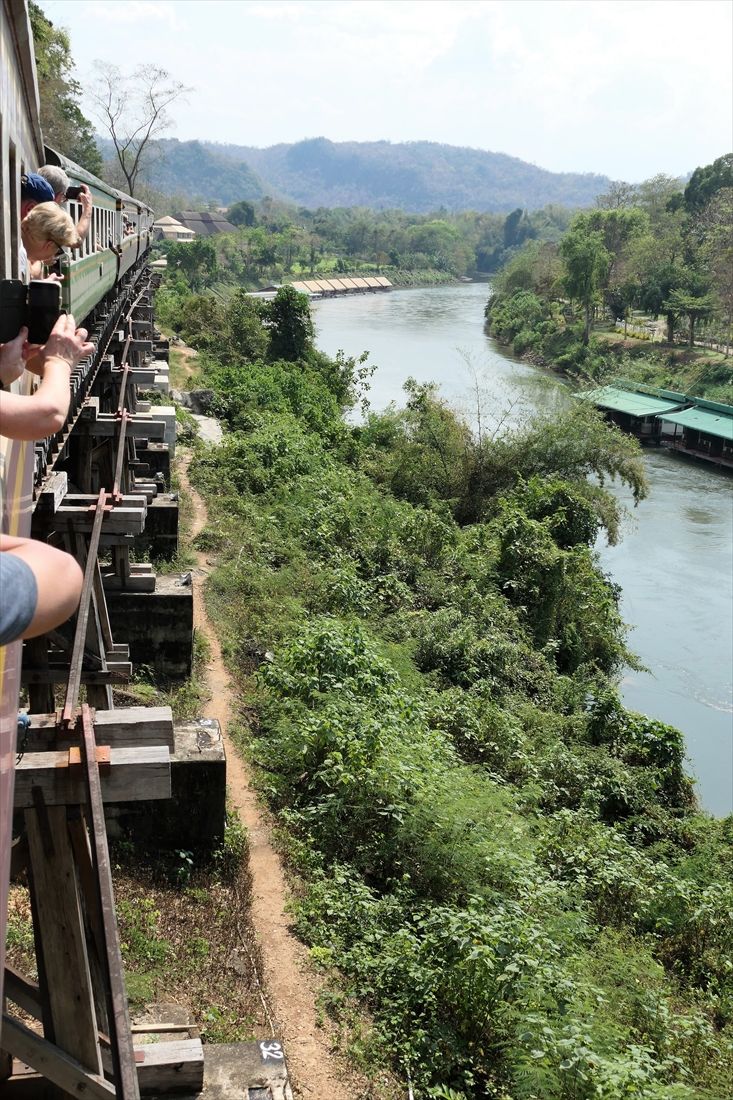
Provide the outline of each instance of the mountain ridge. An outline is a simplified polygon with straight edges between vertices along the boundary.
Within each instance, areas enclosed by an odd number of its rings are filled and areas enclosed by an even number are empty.
[[[147,173],[149,184],[164,192],[182,191],[225,206],[240,200],[256,200],[269,196],[309,208],[355,206],[423,213],[439,210],[505,213],[520,207],[531,211],[552,204],[570,207],[590,206],[611,184],[609,177],[592,173],[554,173],[507,154],[428,141],[398,142],[336,142],[320,137],[262,148],[199,140],[182,142],[171,138],[156,142],[156,155]],[[107,156],[110,141],[99,142]]]

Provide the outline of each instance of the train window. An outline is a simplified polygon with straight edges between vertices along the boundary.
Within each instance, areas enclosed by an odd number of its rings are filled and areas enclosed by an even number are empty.
[[[10,140],[9,144],[10,218],[10,263],[9,278],[19,278],[19,259],[20,237],[19,219],[20,197],[20,175],[23,167],[18,164],[16,145]]]

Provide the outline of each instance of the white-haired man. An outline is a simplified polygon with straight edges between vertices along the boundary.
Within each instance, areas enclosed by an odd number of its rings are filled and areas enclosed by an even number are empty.
[[[67,200],[67,192],[71,184],[68,176],[62,168],[52,165],[45,165],[38,169],[38,174],[50,184],[54,192],[54,201],[60,205],[64,205]],[[75,226],[79,237],[79,243],[76,247],[80,247],[87,234],[92,217],[93,201],[89,187],[85,184],[80,184],[78,200],[83,210]]]

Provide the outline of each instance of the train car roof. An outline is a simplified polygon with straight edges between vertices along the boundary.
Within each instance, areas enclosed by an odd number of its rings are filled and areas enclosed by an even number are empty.
[[[153,210],[145,203],[119,190],[95,176],[65,156],[49,146],[45,146],[46,162],[60,167],[70,175],[104,192],[115,199],[127,203],[131,203],[140,208],[148,211],[152,214]]]

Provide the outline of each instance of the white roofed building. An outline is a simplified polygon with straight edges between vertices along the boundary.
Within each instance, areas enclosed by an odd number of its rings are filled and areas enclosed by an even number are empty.
[[[153,225],[153,235],[155,240],[190,241],[194,240],[196,236],[195,231],[185,226],[174,218],[167,215],[156,220]]]

